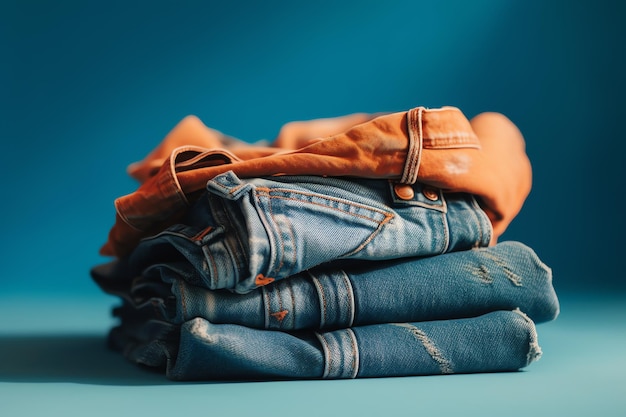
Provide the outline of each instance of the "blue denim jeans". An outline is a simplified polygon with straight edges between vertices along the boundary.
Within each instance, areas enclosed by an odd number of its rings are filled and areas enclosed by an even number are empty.
[[[133,361],[151,366],[165,367],[169,377],[177,379],[252,378],[338,378],[513,370],[525,366],[540,353],[532,320],[539,322],[551,320],[558,314],[559,306],[552,284],[551,272],[530,248],[516,242],[504,242],[495,246],[450,253],[434,257],[324,265],[244,294],[210,290],[187,283],[189,264],[155,265],[146,269],[145,274],[131,281],[119,280],[120,271],[126,268],[125,264],[114,263],[94,269],[94,277],[103,289],[124,299],[124,305],[115,311],[123,323],[111,333],[111,343]]]
[[[139,364],[164,370],[169,378],[179,380],[250,379],[325,379],[427,375],[461,373],[513,371],[527,366],[541,355],[534,323],[520,309],[510,311],[496,311],[477,317],[409,323],[391,323],[362,326],[326,331],[311,331],[289,332],[256,329],[234,324],[214,324],[202,318],[194,318],[178,326],[155,320],[149,320],[123,324],[110,332],[110,343],[132,361]]]
[[[558,300],[553,287],[551,270],[538,257],[532,249],[518,242],[503,242],[494,246],[444,254],[436,257],[412,258],[374,262],[359,262],[324,265],[257,289],[245,294],[235,294],[229,291],[205,289],[188,283],[189,265],[183,264],[157,265],[147,268],[142,275],[121,289],[110,285],[117,280],[112,266],[99,268],[98,282],[105,290],[122,297],[139,315],[178,324],[199,316],[215,324],[236,324],[254,328],[279,330],[328,329],[394,322],[437,320],[478,316],[496,310],[521,309],[536,323],[553,320],[559,312]]]
[[[514,311],[498,311],[474,318],[411,323],[391,323],[341,329],[333,331],[296,334],[276,331],[252,329],[236,325],[214,325],[203,319],[197,318],[185,323],[181,330],[180,347],[176,359],[167,364],[167,375],[173,379],[258,378],[322,378],[326,379],[462,373],[517,370],[528,365],[540,355],[534,323],[518,310]]]
[[[339,260],[381,260],[434,255],[488,245],[492,234],[491,223],[472,195],[459,193],[443,193],[437,189],[419,184],[401,185],[384,180],[346,179],[307,176],[240,179],[230,171],[209,180],[206,193],[198,199],[180,222],[142,241],[132,253],[128,262],[130,275],[139,275],[147,268],[158,263],[168,264],[178,262],[189,263],[192,267],[186,282],[209,289],[231,289],[238,293],[246,293],[256,288],[297,274],[319,265]]]

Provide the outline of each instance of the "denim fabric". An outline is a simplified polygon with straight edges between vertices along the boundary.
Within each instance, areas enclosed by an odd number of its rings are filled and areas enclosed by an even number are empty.
[[[147,269],[146,274],[130,282],[117,280],[118,270],[127,266],[116,262],[93,269],[94,278],[104,290],[121,297],[126,302],[114,311],[122,323],[110,335],[111,344],[134,362],[165,369],[169,377],[175,379],[256,378],[342,378],[512,370],[526,366],[539,352],[533,322],[553,320],[560,309],[552,285],[551,272],[530,248],[518,242],[504,242],[495,246],[450,253],[434,257],[371,262],[353,262],[338,268],[322,266],[244,294],[209,290],[188,284],[181,264],[159,265]]]
[[[111,335],[112,343],[123,349],[126,356],[136,363],[165,369],[167,377],[178,380],[237,379],[329,379],[467,373],[516,370],[526,366],[541,356],[534,324],[521,310],[498,311],[471,318],[409,323],[392,323],[348,328],[325,332],[306,331],[293,333],[279,331],[254,329],[233,324],[213,324],[201,318],[191,319],[178,328],[161,322],[149,321],[141,323],[142,330],[135,329],[125,333],[123,328],[117,328]],[[131,340],[130,334],[141,336]]]
[[[488,245],[493,231],[489,220],[472,195],[461,193],[443,193],[439,190],[419,184],[407,185],[399,193],[397,185],[385,180],[345,179],[317,177],[278,177],[241,180],[231,171],[209,180],[206,193],[190,208],[185,219],[152,237],[143,240],[130,256],[129,264],[134,274],[139,275],[147,267],[159,263],[182,261],[189,262],[197,273],[189,279],[190,283],[210,289],[232,289],[239,293],[246,293],[256,288],[294,275],[318,265],[337,260],[378,260],[434,255]]]
[[[100,253],[118,257],[114,262],[92,269],[92,276],[102,289],[123,299],[113,313],[121,323],[110,332],[109,343],[133,362],[164,370],[172,380],[222,379],[345,378],[440,374],[515,370],[526,366],[541,355],[533,321],[546,321],[557,317],[559,306],[551,284],[551,272],[530,249],[514,241],[492,246],[521,207],[530,189],[530,166],[521,134],[508,119],[495,113],[481,114],[469,122],[457,108],[428,109],[421,107],[404,112],[347,120],[297,125],[291,140],[287,128],[272,147],[259,147],[228,141],[193,118],[186,118],[147,159],[130,167],[129,172],[143,184],[136,191],[115,201],[117,219]]]
[[[325,266],[312,269],[245,294],[208,290],[188,283],[189,266],[184,264],[156,265],[147,269],[142,276],[124,288],[116,290],[112,285],[116,278],[109,268],[100,268],[97,273],[97,280],[104,290],[124,298],[135,312],[129,314],[180,324],[199,316],[214,324],[235,324],[262,329],[289,330],[314,329],[331,329],[382,323],[437,320],[478,316],[493,311],[519,308],[537,323],[553,320],[559,313],[559,304],[553,287],[551,270],[537,256],[532,249],[518,242],[503,242],[492,247],[475,249],[426,258],[410,258],[372,263],[354,263],[340,267]]]

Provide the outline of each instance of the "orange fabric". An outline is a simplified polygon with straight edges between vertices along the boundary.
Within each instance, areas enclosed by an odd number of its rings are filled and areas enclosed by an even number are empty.
[[[470,122],[456,107],[429,109],[419,107],[407,111],[375,116],[357,114],[335,119],[323,119],[286,125],[271,146],[256,146],[235,140],[205,126],[194,116],[187,117],[171,131],[160,145],[143,160],[130,166],[128,172],[142,183],[136,191],[115,201],[116,221],[101,252],[105,255],[124,256],[136,246],[140,239],[174,223],[185,211],[196,193],[204,189],[207,181],[215,176],[230,170],[241,178],[281,175],[312,175],[343,176],[388,179],[407,184],[422,182],[448,191],[472,193],[478,196],[494,227],[494,238],[500,235],[519,211],[530,190],[531,182],[531,166],[525,153],[524,140],[516,127],[504,116],[494,113],[482,114]]]

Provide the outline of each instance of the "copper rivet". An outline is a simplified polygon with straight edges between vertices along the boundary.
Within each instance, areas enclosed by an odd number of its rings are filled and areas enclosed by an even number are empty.
[[[423,195],[429,200],[434,201],[438,200],[439,196],[439,195],[436,189],[429,187],[424,187],[422,191]]]
[[[414,192],[413,188],[409,185],[405,184],[395,184],[394,187],[394,191],[398,198],[399,198],[403,200],[411,200],[414,196]]]

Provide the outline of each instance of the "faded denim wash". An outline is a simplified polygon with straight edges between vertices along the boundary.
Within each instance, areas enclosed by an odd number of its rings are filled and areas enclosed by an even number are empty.
[[[140,275],[144,269],[158,263],[181,261],[189,262],[197,273],[188,279],[190,283],[210,289],[231,289],[241,294],[319,265],[338,260],[380,260],[434,255],[488,245],[491,239],[492,230],[490,220],[472,195],[461,193],[444,193],[437,189],[417,183],[399,190],[396,184],[385,180],[347,179],[315,177],[288,177],[240,179],[231,171],[209,180],[206,193],[196,201],[182,221],[151,237],[144,239],[130,256],[129,265],[134,275]]]
[[[513,371],[527,366],[541,356],[534,323],[522,312],[517,309],[512,311],[497,311],[477,317],[409,323],[390,323],[354,327],[329,331],[311,331],[289,332],[256,329],[232,324],[214,324],[202,318],[194,318],[178,326],[154,320],[131,321],[113,329],[110,335],[110,344],[135,363],[164,370],[169,378],[177,380],[244,379],[323,379],[424,375],[504,371]]]
[[[323,332],[296,334],[275,331],[259,330],[233,325],[214,325],[198,317],[182,325],[180,347],[176,360],[168,362],[166,370],[168,377],[175,379],[238,378],[322,378],[326,379],[441,374],[516,370],[527,366],[541,355],[533,322],[520,312],[516,310],[494,312],[475,318],[427,322],[382,324]]]
[[[189,265],[184,263],[154,265],[146,269],[142,276],[122,286],[116,278],[118,263],[102,266],[93,271],[95,279],[105,291],[123,298],[127,303],[125,316],[134,315],[180,324],[199,316],[214,324],[235,324],[261,329],[290,330],[313,329],[333,329],[392,322],[407,322],[472,317],[498,310],[521,309],[536,323],[553,320],[559,313],[558,300],[552,285],[552,272],[538,257],[532,249],[518,242],[503,242],[491,247],[449,253],[436,257],[403,259],[375,262],[358,262],[321,266],[244,294],[236,294],[221,290],[215,291],[189,284],[189,277],[193,275]]]
[[[194,117],[185,118],[146,159],[130,166],[128,172],[142,184],[136,191],[115,201],[116,220],[100,253],[119,258],[92,271],[92,276],[105,291],[120,296],[123,304],[113,311],[121,323],[110,332],[109,343],[133,362],[164,370],[172,380],[223,379],[344,378],[506,371],[523,368],[541,355],[533,322],[554,319],[559,307],[551,283],[551,271],[523,244],[507,242],[492,247],[521,207],[530,190],[531,170],[520,131],[505,116],[486,112],[468,121],[457,108],[418,109],[382,115],[354,115],[343,118],[288,124],[271,146],[248,145],[206,127]]]
[[[555,319],[560,308],[552,286],[551,271],[530,248],[516,242],[504,242],[492,247],[450,253],[435,257],[370,262],[352,262],[340,268],[320,267],[241,295],[222,290],[213,291],[188,284],[174,265],[149,267],[144,275],[124,285],[116,279],[117,270],[125,266],[116,262],[94,269],[94,277],[104,290],[121,297],[126,301],[115,313],[123,323],[111,332],[111,343],[131,360],[145,365],[164,368],[172,379],[259,378],[342,378],[512,370],[527,366],[540,353],[532,320],[539,322]]]

